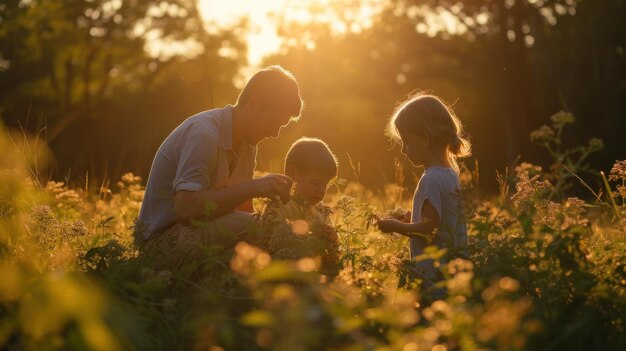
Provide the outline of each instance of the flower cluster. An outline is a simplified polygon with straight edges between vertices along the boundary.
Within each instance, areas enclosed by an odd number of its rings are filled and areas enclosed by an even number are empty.
[[[548,181],[540,180],[540,175],[538,174],[531,177],[528,170],[523,170],[518,175],[518,181],[516,184],[516,193],[511,197],[517,210],[521,210],[527,207],[533,207],[535,202],[539,200],[544,191],[550,188],[551,185]]]
[[[567,124],[574,123],[575,119],[573,115],[573,114],[567,112],[561,111],[559,111],[550,117],[551,121],[556,125],[562,125]]]
[[[546,143],[554,139],[555,135],[555,133],[554,129],[548,126],[544,125],[539,128],[539,129],[532,132],[531,131],[530,137],[531,141],[538,143]]]
[[[303,202],[299,202],[292,199],[292,206],[296,208],[297,215],[285,217],[281,210],[282,204],[277,200],[269,200],[260,216],[262,232],[262,238],[256,243],[267,251],[275,258],[290,260],[296,260],[306,257],[321,257],[321,272],[330,275],[337,275],[339,265],[339,243],[337,231],[326,219],[333,212],[330,208],[322,204],[312,207]]]
[[[563,230],[574,227],[588,227],[589,221],[584,215],[586,211],[584,207],[585,203],[584,201],[574,197],[570,197],[562,204],[551,201],[537,202],[536,207],[540,215],[539,222],[545,225]]]
[[[626,181],[626,160],[622,160],[620,161],[616,161],[612,168],[610,172],[609,179],[609,180],[614,181]]]
[[[72,208],[78,210],[82,207],[83,203],[83,199],[80,189],[70,189],[64,182],[48,181],[45,188],[47,192],[53,193],[56,204],[59,209],[66,208]]]

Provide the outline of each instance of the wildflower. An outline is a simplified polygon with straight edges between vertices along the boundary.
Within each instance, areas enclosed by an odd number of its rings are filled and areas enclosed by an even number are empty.
[[[324,205],[320,203],[316,207],[319,212],[324,216],[327,217],[331,216],[334,212],[334,210],[329,206]]]
[[[56,199],[60,201],[65,201],[70,204],[75,203],[80,203],[81,199],[78,193],[74,190],[69,189],[57,193],[55,196]]]
[[[392,210],[387,213],[388,216],[391,217],[395,218],[399,220],[406,220],[406,217],[408,212],[402,208],[398,207]]]
[[[555,137],[555,133],[554,129],[548,126],[544,125],[539,128],[539,129],[534,131],[530,133],[530,138],[532,142],[539,143],[544,143],[550,141]]]
[[[539,217],[539,221],[543,224],[549,226],[553,226],[561,221],[562,217],[562,213],[560,204],[552,201],[540,201],[535,204],[536,211],[541,214]]]
[[[34,207],[30,215],[31,221],[39,228],[45,229],[50,227],[56,220],[55,216],[50,206],[46,205],[39,205]]]
[[[336,204],[336,208],[340,210],[347,216],[349,216],[354,212],[355,208],[355,198],[345,195],[340,195],[338,199]]]
[[[536,175],[530,178],[527,170],[518,175],[520,178],[516,184],[516,188],[517,192],[510,198],[514,201],[515,208],[519,209],[525,204],[532,203],[535,199],[542,191],[547,189],[551,187],[551,184],[547,181],[543,181],[539,180],[540,175]]]
[[[342,178],[336,177],[330,181],[329,186],[343,187],[346,186],[347,182],[348,181],[344,178]]]
[[[523,172],[528,172],[530,176],[533,176],[542,172],[542,167],[531,163],[526,162],[522,162],[521,164],[514,168],[517,175]]]
[[[274,258],[289,260],[297,260],[305,258],[321,257],[321,271],[326,274],[336,275],[338,270],[339,254],[338,236],[337,231],[327,220],[332,211],[329,207],[321,204],[312,207],[302,199],[292,198],[293,206],[288,209],[283,208],[280,200],[271,200],[267,202],[260,216],[260,221],[264,234],[259,239],[257,244],[268,251]]]
[[[48,190],[56,193],[64,190],[65,186],[63,182],[49,181],[48,181],[46,185],[46,190]]]
[[[129,172],[127,173],[126,173],[121,177],[121,181],[127,184],[137,184],[141,182],[142,178],[138,176],[135,176],[133,173]]]
[[[573,114],[566,112],[562,111],[560,111],[550,117],[551,120],[557,125],[562,125],[566,124],[573,123],[575,119],[573,115]]]
[[[626,160],[621,160],[623,161],[616,161],[612,168],[610,172],[609,179],[610,180],[615,181],[622,180],[622,181],[626,180]]]
[[[604,144],[602,140],[598,138],[593,138],[589,140],[588,145],[588,152],[596,152],[601,150],[604,148]]]
[[[87,234],[88,230],[85,224],[82,220],[77,220],[71,224],[69,233],[73,236],[83,236]]]

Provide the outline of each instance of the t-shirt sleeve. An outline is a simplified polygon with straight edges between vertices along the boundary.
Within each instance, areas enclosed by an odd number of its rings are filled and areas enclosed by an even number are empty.
[[[431,177],[425,176],[420,182],[420,184],[418,196],[418,200],[420,204],[420,209],[422,209],[424,204],[425,200],[428,200],[438,213],[440,220],[442,216],[442,191],[441,186],[436,178],[437,177]]]
[[[172,186],[172,193],[174,194],[179,191],[196,191],[208,188],[217,166],[219,147],[219,141],[217,135],[213,135],[210,132],[193,130],[184,139],[179,149],[176,173]]]

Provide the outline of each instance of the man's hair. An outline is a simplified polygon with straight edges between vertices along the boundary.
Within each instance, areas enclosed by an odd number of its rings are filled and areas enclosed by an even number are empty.
[[[338,162],[335,156],[325,142],[319,139],[315,138],[302,137],[292,144],[285,158],[285,173],[289,165],[293,166],[300,172],[306,173],[311,172],[319,172],[320,174],[327,175],[331,178],[335,177],[337,173]]]
[[[246,84],[242,90],[237,100],[237,105],[245,105],[252,95],[258,95],[266,104],[269,108],[276,110],[283,110],[288,112],[296,121],[299,117],[303,109],[304,105],[299,93],[299,86],[293,74],[280,66],[274,65],[263,69],[255,73]]]

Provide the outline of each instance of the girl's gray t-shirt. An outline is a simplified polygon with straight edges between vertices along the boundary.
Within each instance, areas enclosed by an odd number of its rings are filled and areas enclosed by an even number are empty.
[[[459,177],[453,169],[446,167],[435,166],[427,168],[419,181],[414,196],[412,214],[412,222],[422,222],[421,213],[424,202],[428,200],[439,214],[440,224],[430,242],[425,238],[410,238],[410,253],[412,257],[422,254],[426,246],[435,245],[440,248],[447,248],[464,253],[468,243],[467,231],[464,219]]]

